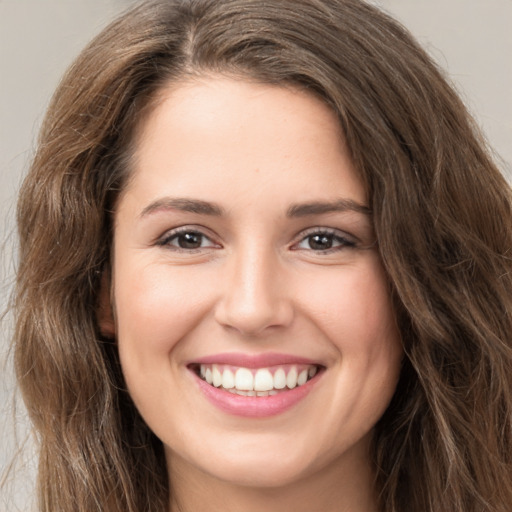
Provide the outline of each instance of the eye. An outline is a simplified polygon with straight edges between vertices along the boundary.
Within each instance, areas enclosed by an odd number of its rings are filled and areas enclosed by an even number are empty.
[[[326,230],[316,231],[308,234],[301,239],[294,247],[295,249],[306,250],[310,250],[320,252],[340,250],[344,248],[351,248],[356,246],[356,243],[341,233],[336,231]]]
[[[203,233],[199,231],[187,228],[174,230],[165,235],[162,239],[157,242],[157,245],[174,248],[178,250],[191,251],[204,248],[210,248],[219,246]]]

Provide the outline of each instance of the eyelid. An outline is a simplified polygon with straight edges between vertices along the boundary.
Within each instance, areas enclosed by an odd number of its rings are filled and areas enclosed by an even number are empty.
[[[199,250],[214,248],[220,248],[222,245],[215,241],[215,236],[212,235],[210,230],[202,226],[194,225],[184,225],[165,231],[163,235],[159,236],[155,241],[155,245],[165,247],[171,247],[177,251],[191,252]],[[194,249],[187,249],[171,246],[169,243],[172,239],[184,233],[195,233],[199,234],[210,241],[211,245]]]
[[[306,250],[319,253],[326,253],[330,251],[336,251],[345,248],[352,248],[357,247],[361,244],[358,238],[351,234],[339,229],[318,226],[304,230],[297,234],[294,241],[291,246],[291,250]],[[318,234],[325,234],[330,235],[347,242],[347,245],[341,245],[321,251],[323,250],[314,251],[313,249],[302,249],[297,246],[308,237]]]
[[[359,238],[352,234],[346,231],[341,229],[323,226],[314,226],[301,231],[294,237],[297,242],[308,236],[316,234],[326,234],[338,236],[342,238],[349,240],[354,243],[358,243],[360,242]]]

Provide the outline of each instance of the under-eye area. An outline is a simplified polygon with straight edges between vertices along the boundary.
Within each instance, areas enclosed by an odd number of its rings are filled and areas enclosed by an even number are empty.
[[[308,364],[289,364],[256,369],[219,364],[193,364],[188,367],[200,378],[212,386],[240,396],[272,396],[302,386],[320,374],[326,368],[320,365]]]

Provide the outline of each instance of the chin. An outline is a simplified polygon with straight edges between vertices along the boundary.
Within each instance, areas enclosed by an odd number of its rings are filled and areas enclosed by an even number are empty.
[[[256,450],[251,450],[249,447],[226,451],[222,453],[210,452],[210,456],[204,457],[207,450],[194,460],[190,459],[185,463],[192,467],[201,474],[230,485],[245,487],[262,488],[278,488],[287,486],[296,482],[318,470],[319,463],[298,450],[290,450],[286,453],[278,452],[274,449],[262,450],[259,445]],[[173,457],[181,458],[176,454],[169,454],[168,463],[172,466],[181,465],[182,461],[177,460]]]
[[[297,468],[296,464],[292,465],[273,460],[266,462],[268,463],[255,465],[249,462],[239,461],[233,464],[226,463],[222,468],[217,467],[214,473],[210,473],[216,478],[230,484],[243,487],[264,488],[268,489],[285,487],[291,485],[305,477],[309,472],[304,468]]]

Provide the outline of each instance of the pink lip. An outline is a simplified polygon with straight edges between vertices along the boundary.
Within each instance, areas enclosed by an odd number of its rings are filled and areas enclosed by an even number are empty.
[[[307,396],[324,372],[320,370],[316,376],[301,386],[271,396],[257,397],[241,396],[213,386],[204,381],[195,373],[194,368],[201,364],[223,364],[248,368],[258,368],[290,364],[319,364],[309,359],[283,354],[271,353],[256,355],[251,355],[236,353],[227,353],[204,357],[193,361],[188,366],[201,392],[209,402],[226,413],[243,417],[262,418],[281,414],[295,405]]]
[[[260,418],[277,415],[289,409],[300,401],[305,398],[317,381],[318,375],[305,384],[290,390],[273,396],[259,397],[240,396],[212,386],[195,375],[200,390],[211,403],[223,411],[229,414],[245,417]]]
[[[241,353],[224,353],[212,355],[190,361],[188,365],[193,364],[197,365],[202,364],[223,364],[254,369],[288,364],[321,365],[317,361],[289,354],[272,353],[257,354],[253,355]]]

